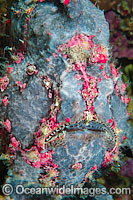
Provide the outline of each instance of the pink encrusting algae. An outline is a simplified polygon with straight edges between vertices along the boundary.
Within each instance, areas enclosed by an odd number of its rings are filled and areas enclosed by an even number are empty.
[[[108,49],[103,45],[98,46],[97,43],[96,45],[92,39],[96,36],[95,35],[91,35],[89,36],[81,34],[76,35],[78,36],[74,36],[65,44],[63,44],[58,47],[58,52],[63,54],[64,55],[68,57],[67,59],[68,63],[70,60],[74,62],[76,64],[81,63],[85,65],[86,66],[89,64],[107,63],[108,59]],[[77,54],[76,58],[72,53],[74,50]]]
[[[13,135],[12,133],[10,136],[11,146],[11,150],[15,155],[16,153],[16,151],[20,151],[21,149],[21,145],[20,141],[16,140],[16,139]]]
[[[7,76],[3,76],[5,77],[0,78],[0,88],[2,93],[4,90],[6,90],[7,87],[9,83],[9,80]]]
[[[130,100],[130,98],[125,94],[127,86],[127,84],[123,83],[122,79],[121,81],[121,85],[119,82],[118,84],[120,73],[119,74],[118,69],[115,68],[114,64],[110,64],[111,72],[114,84],[115,85],[114,88],[117,94],[118,97],[119,95],[122,102],[123,103],[128,104]]]
[[[54,154],[54,151],[49,151],[44,153],[40,153],[37,147],[36,146],[32,146],[31,149],[27,149],[21,150],[21,152],[23,156],[25,161],[29,164],[36,168],[44,167],[45,169],[45,167],[50,165],[51,166],[55,168],[59,167],[58,166],[52,162],[52,154]]]
[[[64,0],[64,4],[67,5],[68,5],[70,0]]]
[[[88,36],[86,35],[80,34],[78,35],[73,37],[65,44],[60,45],[58,48],[58,52],[66,56],[66,59],[68,63],[72,64],[72,69],[78,73],[74,77],[78,80],[83,80],[83,87],[82,91],[79,91],[81,94],[86,103],[86,110],[91,112],[92,116],[93,114],[95,109],[93,104],[95,99],[98,95],[99,94],[97,86],[97,82],[98,82],[97,78],[90,75],[88,75],[87,71],[86,71],[90,64],[101,64],[101,63],[105,64],[108,60],[108,49],[103,45],[98,46],[98,45],[94,43],[93,38],[96,36],[92,35]],[[107,79],[109,79],[109,77],[103,70],[103,76]],[[101,71],[104,67],[104,65],[100,65],[100,66]],[[99,77],[99,82],[101,82],[103,78]],[[76,52],[78,56],[75,56],[74,52]]]
[[[20,91],[20,92],[24,92],[23,91],[26,87],[27,84],[25,83],[21,84],[21,81],[17,81],[16,85],[17,83],[17,87],[19,87]]]
[[[10,134],[11,130],[11,123],[9,119],[8,119],[4,122],[3,123],[4,126],[8,133],[9,132]]]
[[[7,106],[9,101],[8,98],[8,96],[5,96],[3,100],[2,98],[2,101],[5,107],[6,106]]]
[[[37,75],[38,74],[38,70],[37,70],[35,65],[33,64],[28,63],[26,74],[26,75],[30,75],[30,76],[34,74]]]
[[[72,165],[72,169],[79,170],[82,168],[82,163],[76,163]]]
[[[8,67],[7,69],[9,74],[12,73],[13,69],[13,67]]]
[[[16,64],[20,64],[24,58],[24,55],[22,53],[18,53],[17,56]]]

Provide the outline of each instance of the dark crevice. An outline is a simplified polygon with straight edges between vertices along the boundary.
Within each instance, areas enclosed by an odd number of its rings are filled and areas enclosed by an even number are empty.
[[[8,171],[8,167],[7,167],[5,163],[4,165],[4,163],[1,159],[0,162],[0,194],[2,194],[1,187],[4,183],[5,181],[6,176],[7,176]]]

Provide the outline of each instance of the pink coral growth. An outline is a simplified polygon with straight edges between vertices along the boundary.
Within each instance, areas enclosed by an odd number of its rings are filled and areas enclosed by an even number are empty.
[[[110,67],[111,67],[111,71],[112,75],[116,78],[119,74],[118,69],[115,68],[113,64],[111,64]]]
[[[86,57],[87,55],[87,51],[88,53],[89,63],[87,64],[94,63],[106,63],[108,60],[108,50],[104,45],[100,45],[100,46],[94,43],[94,41],[92,40],[95,36],[96,35],[91,35],[89,36],[81,34],[77,34],[79,35],[74,36],[69,40],[68,41],[66,44],[63,44],[58,47],[58,52],[61,53],[67,48],[71,48],[70,49],[75,46],[76,48],[76,46],[80,47],[79,46],[83,48],[86,52]],[[65,58],[67,58],[67,54],[65,54]]]
[[[104,66],[102,64],[100,67],[100,70],[104,69]]]
[[[115,86],[116,93],[117,91],[117,97],[119,94],[120,90],[117,84]]]
[[[29,164],[36,168],[45,167],[48,165],[50,165],[54,167],[54,168],[58,168],[58,165],[54,164],[52,161],[52,154],[54,154],[54,152],[53,151],[49,151],[44,153],[40,153],[37,147],[36,146],[32,146],[31,149],[28,149],[22,150],[22,154],[24,158],[25,161]]]
[[[5,96],[4,99],[2,99],[4,106],[7,106],[8,102],[8,96]]]
[[[117,96],[120,96],[122,103],[128,104],[130,100],[130,98],[126,95],[124,95],[126,88],[127,85],[122,82],[121,87],[119,87],[117,83],[116,83],[115,87],[114,87],[117,93]]]
[[[121,100],[123,103],[128,104],[130,100],[130,99],[126,94],[125,96],[121,96]]]
[[[20,89],[20,92],[24,92],[23,91],[26,87],[27,84],[25,83],[21,84],[21,81],[17,81],[17,85]]]
[[[102,78],[100,76],[98,80],[100,83],[102,80]]]
[[[13,67],[8,67],[7,69],[9,74],[13,71]]]
[[[35,65],[34,64],[30,64],[30,62],[27,67],[27,71],[26,71],[28,76],[29,74],[30,76],[34,74],[37,75],[38,74],[38,70],[37,70]]]
[[[108,122],[109,124],[112,123],[112,119],[109,119]]]
[[[44,2],[46,0],[38,0],[38,2]]]
[[[72,165],[72,169],[79,170],[82,168],[82,163],[76,163]]]
[[[94,165],[91,170],[97,170],[98,168],[98,166],[96,165]]]
[[[108,60],[108,54],[107,49],[103,49],[105,48],[101,45],[102,46],[99,46],[95,44],[94,46],[95,50],[93,54],[92,55],[91,61],[94,63],[106,63]]]
[[[17,53],[17,58],[18,56],[16,63],[16,64],[20,64],[24,58],[24,57],[23,53],[19,53],[21,52]]]
[[[98,95],[97,82],[96,78],[91,76],[88,76],[87,73],[83,67],[79,68],[78,69],[82,72],[83,76],[84,81],[85,80],[83,84],[83,89],[81,93],[86,103],[86,106],[88,107],[86,107],[89,112],[90,110],[93,115],[93,113],[95,108],[94,108],[93,104],[95,99]]]
[[[102,163],[102,167],[107,167],[107,165],[111,163],[112,161],[113,163],[113,160],[114,156],[118,154],[118,149],[115,144],[114,148],[109,152],[107,150],[105,153],[105,157],[103,162]]]
[[[66,118],[66,122],[70,123],[70,118]]]
[[[7,76],[3,76],[5,77],[0,78],[0,87],[2,93],[7,87],[9,83],[9,80]]]
[[[103,77],[108,80],[109,78],[109,76],[105,73],[107,72],[103,71]]]
[[[64,0],[64,4],[67,5],[68,5],[70,0]]]
[[[11,131],[11,124],[10,120],[7,119],[4,123],[3,121],[3,124],[6,130],[10,133]]]
[[[112,116],[113,123],[111,127],[114,129],[116,128],[116,122],[114,118]]]
[[[126,87],[127,89],[127,84],[125,84],[122,82],[121,88],[123,93],[125,93]]]
[[[16,139],[13,135],[12,133],[10,137],[12,148],[12,150],[15,154],[16,152],[17,151],[21,150],[21,145],[20,141],[16,140]]]

